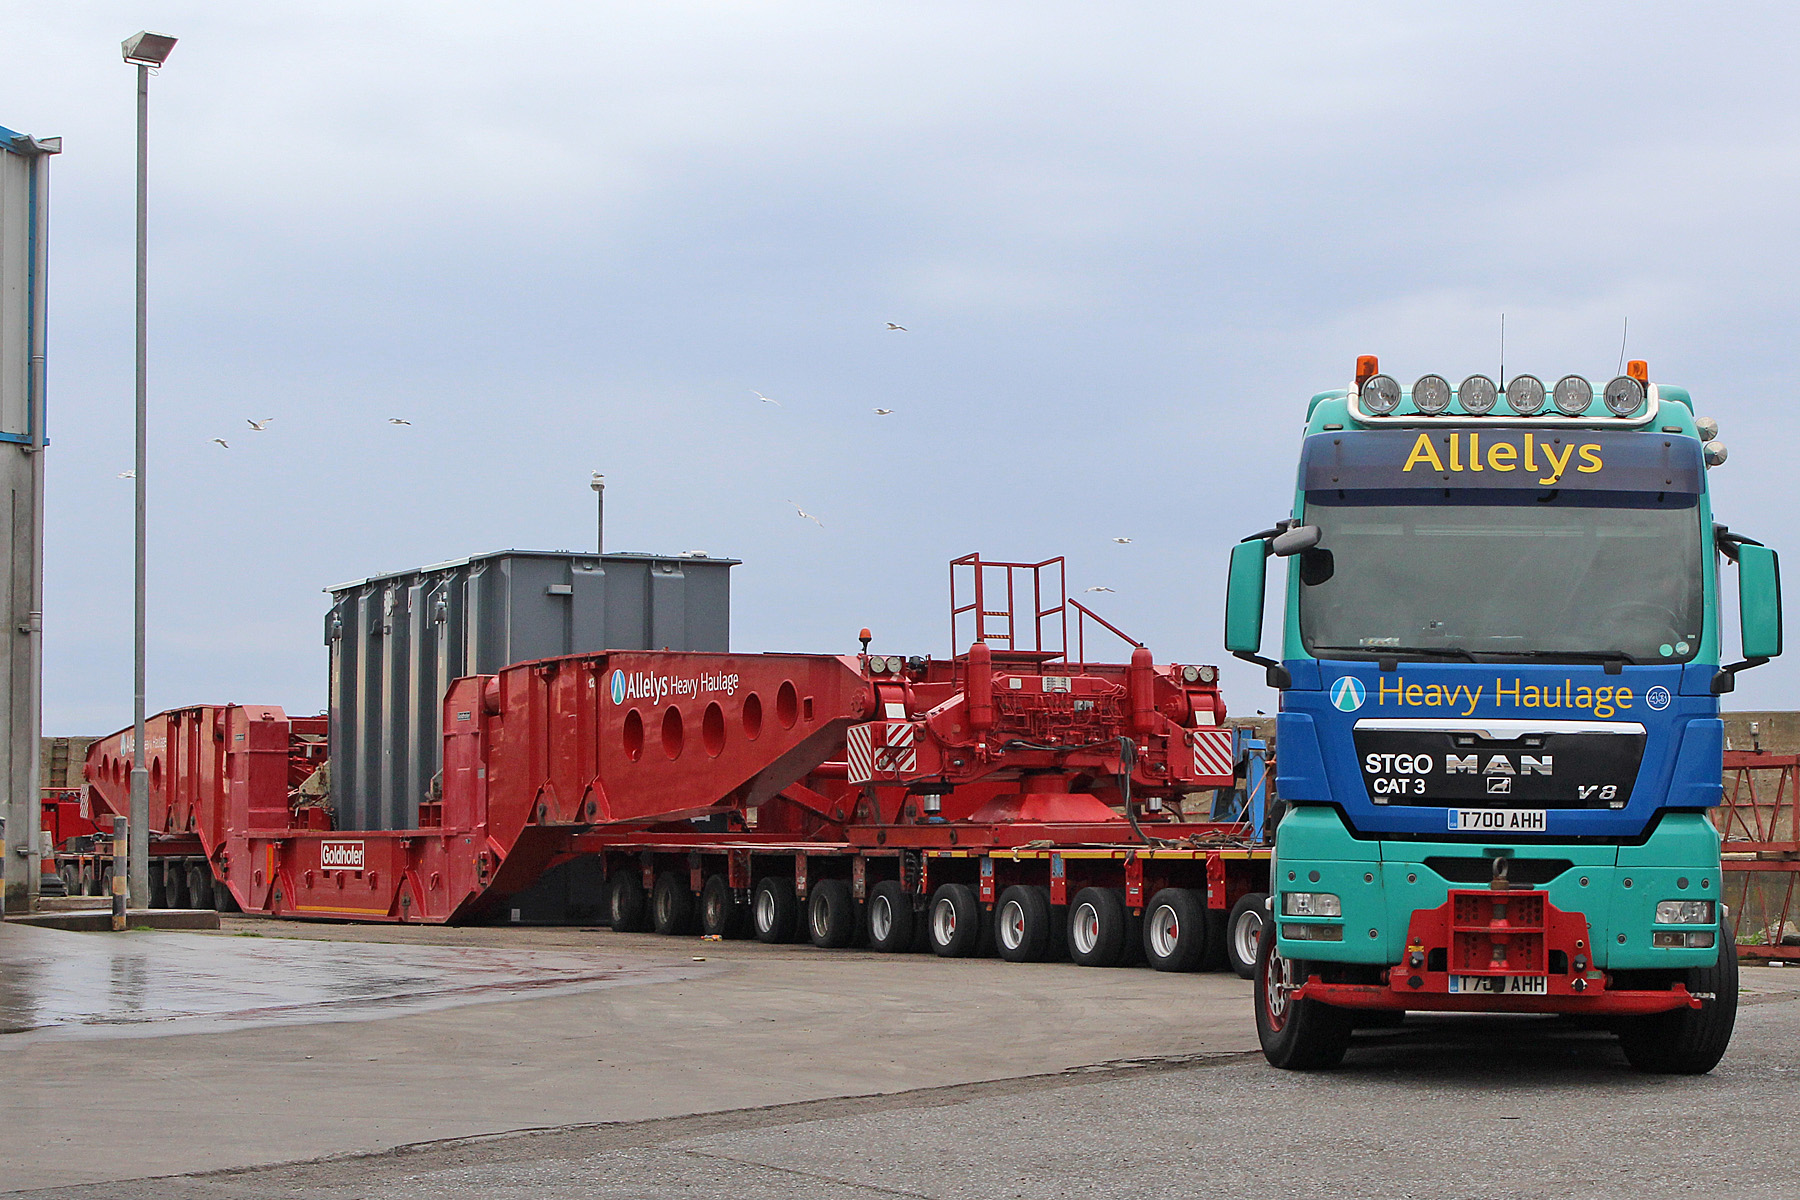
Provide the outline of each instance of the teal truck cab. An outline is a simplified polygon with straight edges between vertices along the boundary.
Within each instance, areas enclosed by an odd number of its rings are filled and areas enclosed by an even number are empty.
[[[1726,458],[1714,421],[1695,417],[1686,390],[1650,382],[1643,362],[1599,389],[1573,374],[1549,386],[1527,374],[1503,382],[1424,375],[1408,390],[1362,357],[1353,390],[1321,393],[1310,404],[1292,516],[1236,545],[1230,560],[1226,649],[1263,667],[1281,695],[1276,748],[1277,791],[1287,806],[1275,835],[1268,917],[1255,979],[1258,1031],[1269,1062],[1293,1070],[1335,1065],[1369,1011],[1580,1013],[1615,1028],[1628,1059],[1641,1070],[1704,1073],[1718,1062],[1730,1038],[1738,1000],[1735,949],[1721,890],[1719,839],[1705,811],[1720,801],[1723,734],[1718,701],[1739,672],[1781,652],[1778,564],[1774,551],[1713,521],[1706,476]],[[1268,558],[1287,560],[1285,619],[1279,661],[1260,655]],[[1719,579],[1725,563],[1736,567],[1741,660],[1722,664]]]

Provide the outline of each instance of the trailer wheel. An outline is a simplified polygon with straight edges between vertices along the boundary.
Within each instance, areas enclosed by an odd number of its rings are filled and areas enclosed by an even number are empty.
[[[94,878],[94,896],[111,896],[113,870],[110,862],[102,862],[95,867]]]
[[[160,864],[152,864],[148,874],[149,894],[146,901],[146,906],[153,909],[168,908],[166,883],[163,870]]]
[[[625,867],[612,874],[608,882],[607,895],[609,922],[614,931],[631,933],[647,931],[649,924],[648,903],[640,880],[633,867]]]
[[[1703,996],[1700,1009],[1687,1008],[1630,1019],[1619,1028],[1619,1039],[1626,1058],[1635,1069],[1646,1073],[1699,1074],[1711,1071],[1721,1059],[1732,1036],[1738,1003],[1739,985],[1735,938],[1722,922],[1720,954],[1714,967],[1686,970],[1683,981],[1689,991]]]
[[[72,864],[66,863],[60,867],[58,874],[64,883],[65,895],[70,896],[77,896],[81,894],[79,890],[79,870]]]
[[[238,913],[242,911],[241,907],[234,894],[226,881],[222,879],[215,879],[213,887],[214,910],[221,913]]]
[[[97,869],[92,863],[83,863],[79,868],[78,874],[80,894],[86,896],[96,896],[100,894],[97,885]]]
[[[725,939],[738,939],[748,936],[748,912],[746,907],[738,903],[725,875],[715,874],[706,879],[700,898],[701,927],[704,934]]]
[[[664,871],[656,878],[651,899],[653,926],[656,933],[667,937],[692,933],[695,921],[695,899],[685,877],[674,871]]]
[[[1198,969],[1205,955],[1207,929],[1205,899],[1199,892],[1183,888],[1166,888],[1155,893],[1145,911],[1142,938],[1145,956],[1150,966],[1159,971],[1186,972]]]
[[[1243,896],[1232,907],[1226,922],[1226,951],[1230,966],[1241,979],[1252,979],[1256,977],[1259,948],[1267,920],[1267,893],[1253,892]]]
[[[1305,962],[1285,960],[1278,952],[1277,940],[1273,935],[1260,937],[1256,978],[1256,1018],[1259,1041],[1268,1062],[1277,1068],[1291,1070],[1315,1070],[1337,1066],[1349,1046],[1355,1016],[1348,1010],[1310,999],[1297,999],[1291,994],[1307,977],[1310,968]]]
[[[967,885],[952,883],[942,885],[934,892],[928,915],[930,942],[933,952],[942,957],[973,957],[979,952],[981,940],[982,912],[975,890]]]
[[[209,910],[213,908],[213,883],[210,867],[203,863],[195,863],[188,866],[185,880],[191,908]]]
[[[1047,888],[1039,886],[1013,885],[1002,891],[995,912],[995,937],[1000,958],[1010,962],[1041,962],[1053,957],[1057,948],[1057,924]]]
[[[768,944],[791,943],[798,934],[799,908],[794,881],[788,877],[765,876],[756,885],[753,902],[754,927],[757,939]]]
[[[866,907],[870,945],[875,950],[886,953],[900,953],[914,950],[915,915],[912,906],[912,898],[897,880],[886,880],[876,884],[871,891]]]
[[[815,883],[810,891],[808,907],[808,928],[812,945],[822,948],[845,948],[855,940],[858,926],[858,916],[850,885],[846,880],[828,879]]]
[[[163,876],[167,906],[172,909],[186,909],[191,907],[188,901],[187,888],[185,873],[178,863],[162,863],[161,872]]]
[[[1130,916],[1121,890],[1108,888],[1085,888],[1078,892],[1069,908],[1068,946],[1071,959],[1079,965],[1105,967],[1124,965],[1129,955]]]

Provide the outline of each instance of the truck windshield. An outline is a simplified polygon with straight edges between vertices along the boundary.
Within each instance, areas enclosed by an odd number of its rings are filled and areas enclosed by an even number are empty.
[[[1401,657],[1470,661],[1578,661],[1686,662],[1698,652],[1703,628],[1702,534],[1695,495],[1551,491],[1408,491],[1307,493],[1305,521],[1321,528],[1320,543],[1302,559],[1299,620],[1303,644],[1314,657]]]

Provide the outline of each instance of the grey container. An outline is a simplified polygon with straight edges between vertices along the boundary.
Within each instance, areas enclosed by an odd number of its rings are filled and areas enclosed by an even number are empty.
[[[336,825],[346,830],[411,828],[441,766],[441,703],[451,683],[461,676],[493,673],[516,662],[576,653],[660,649],[720,652],[728,650],[730,570],[738,561],[697,556],[506,551],[335,585],[324,631],[330,654],[330,753]]]

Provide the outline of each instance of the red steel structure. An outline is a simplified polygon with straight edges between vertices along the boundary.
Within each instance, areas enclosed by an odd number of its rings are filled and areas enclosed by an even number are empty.
[[[974,953],[979,935],[1031,958],[1052,952],[1066,925],[1076,959],[1126,961],[1151,908],[1160,922],[1155,965],[1219,962],[1227,909],[1266,890],[1266,858],[1246,825],[1180,817],[1183,796],[1236,783],[1233,740],[1213,668],[1159,664],[1139,645],[1122,664],[1067,659],[1066,615],[1092,616],[1064,595],[1060,562],[996,565],[1021,585],[1002,612],[978,586],[975,615],[1008,631],[980,629],[968,651],[949,661],[868,654],[847,655],[615,652],[536,660],[455,681],[442,703],[443,768],[411,829],[342,830],[297,790],[324,758],[325,717],[293,718],[270,706],[200,707],[161,713],[147,727],[154,846],[179,868],[166,872],[165,889],[218,887],[227,905],[281,917],[430,922],[464,921],[490,911],[564,861],[595,854],[606,864],[609,917],[616,927],[757,934],[773,942],[807,933],[819,944],[844,944],[867,901],[887,914],[870,933],[878,948],[898,949],[903,931],[931,926],[939,953]],[[91,746],[86,771],[94,817],[126,811],[131,732],[125,730]],[[1033,636],[1016,635],[1013,609],[1028,592]],[[1054,617],[1058,638],[1041,636]]]
[[[1800,778],[1800,756],[1729,750],[1724,755],[1725,797],[1712,816],[1721,833],[1727,898],[1732,907],[1741,958],[1800,961]]]

